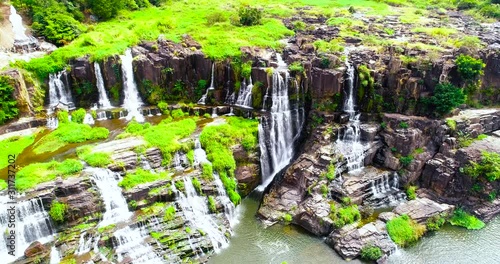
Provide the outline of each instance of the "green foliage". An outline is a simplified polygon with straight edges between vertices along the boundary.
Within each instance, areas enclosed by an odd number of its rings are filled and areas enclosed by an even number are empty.
[[[135,121],[130,121],[125,130],[125,133],[120,135],[120,137],[124,137],[132,135],[141,136],[145,139],[149,146],[153,146],[157,147],[161,150],[164,157],[164,162],[170,162],[171,157],[176,151],[180,150],[182,146],[178,141],[178,140],[186,137],[192,134],[196,128],[195,118],[186,118],[175,122],[171,122],[171,118],[167,118],[155,126],[151,126],[149,123],[141,124]]]
[[[162,113],[162,114],[166,115],[169,114],[169,107],[168,103],[164,102],[165,101],[160,101],[157,105],[158,109],[159,108]]]
[[[320,187],[321,192],[323,196],[323,197],[327,197],[328,191],[328,186],[326,184],[322,184]]]
[[[211,26],[217,23],[222,23],[227,21],[228,19],[225,13],[220,11],[216,11],[212,13],[211,13],[206,16],[207,24],[207,25]]]
[[[181,110],[183,109],[176,109],[171,111],[171,115],[174,120],[177,119],[183,118],[183,117],[187,115],[187,113],[185,113]]]
[[[9,78],[5,76],[0,76],[0,125],[1,125],[10,120],[18,116],[19,110],[17,107],[17,102],[14,96],[14,90],[13,86],[9,83]]]
[[[446,125],[453,131],[457,130],[456,129],[456,121],[453,119],[446,119]]]
[[[197,178],[192,178],[192,184],[195,189],[196,190],[198,194],[202,194],[201,184]]]
[[[487,4],[483,5],[479,11],[483,16],[499,19],[500,17],[500,5],[498,2],[495,4]],[[499,1],[497,0],[492,0],[495,1]]]
[[[487,180],[491,182],[493,181],[500,180],[500,154],[493,152],[489,152],[485,151],[482,152],[481,161],[477,163],[473,161],[470,161],[470,165],[467,165],[463,170],[463,172],[473,178],[483,177],[487,179]]]
[[[472,9],[478,6],[478,1],[476,0],[459,0],[457,4],[457,8],[460,10],[465,10]]]
[[[246,7],[241,7],[238,12],[238,14],[240,19],[239,21],[241,25],[246,26],[250,26],[257,25],[261,23],[262,13],[262,11],[256,8],[255,8],[248,6],[244,6]]]
[[[202,163],[202,178],[206,180],[212,180],[213,178],[213,168],[211,164],[209,163]]]
[[[6,139],[0,141],[0,149],[5,152],[3,153],[8,153],[11,155],[17,155],[23,152],[24,149],[33,143],[35,139],[35,135],[29,135],[31,136],[26,136],[22,137],[18,136],[10,137]],[[0,159],[0,169],[7,167],[8,163],[8,158],[3,158],[5,159]]]
[[[405,247],[410,245],[414,243],[419,240],[426,231],[426,227],[416,222],[406,215],[402,215],[392,219],[388,221],[386,225],[389,235],[394,242],[401,247]]]
[[[214,197],[212,196],[208,196],[208,206],[211,213],[217,213],[216,203]]]
[[[457,57],[455,64],[456,63],[460,76],[465,80],[474,80],[478,78],[479,76],[483,75],[483,70],[485,66],[484,62],[480,59],[476,59],[470,56],[461,54]]]
[[[426,222],[426,229],[429,231],[436,231],[438,230],[445,224],[446,220],[443,216],[439,215],[435,215],[435,216],[428,218]]]
[[[283,220],[285,223],[289,223],[292,222],[293,218],[292,219],[292,215],[291,215],[287,213],[282,216]]]
[[[379,247],[371,245],[367,245],[362,248],[360,252],[361,258],[361,259],[369,261],[375,261],[381,258],[383,254],[382,250]]]
[[[65,176],[74,174],[81,171],[83,169],[83,165],[78,160],[72,159],[67,159],[62,162],[53,161],[45,163],[32,163],[26,166],[19,170],[16,176],[16,187],[19,192],[22,192],[34,187],[41,183],[54,180],[58,176]]]
[[[0,180],[0,191],[2,191],[8,188],[8,185],[6,181],[4,180]]]
[[[464,227],[470,230],[475,230],[482,229],[485,225],[485,223],[478,219],[474,216],[469,214],[462,209],[456,209],[453,214],[453,215],[449,221],[452,225]]]
[[[434,109],[435,113],[439,115],[444,115],[450,112],[452,109],[465,102],[465,96],[462,90],[449,83],[440,84],[436,86],[434,91],[434,95],[429,98],[426,102],[430,108],[430,109]]]
[[[256,82],[252,88],[252,104],[253,108],[257,109],[262,107],[263,101],[262,86],[263,86],[262,82]]]
[[[135,172],[127,172],[122,181],[120,181],[118,185],[123,188],[128,190],[140,184],[157,181],[160,180],[168,180],[172,177],[169,173],[164,171],[159,173],[154,173],[150,171],[138,168]]]
[[[42,137],[34,146],[34,153],[37,154],[55,151],[69,143],[80,143],[88,141],[102,139],[106,139],[109,134],[109,130],[103,127],[91,127],[86,124],[80,124],[72,122],[68,122],[66,123],[60,120],[67,120],[67,112],[58,112],[58,117],[62,118],[60,119],[59,127],[55,130],[48,134]]]
[[[399,157],[401,158],[399,160],[401,164],[403,167],[406,167],[413,161],[414,157],[410,155],[406,156]]]
[[[164,221],[170,221],[174,219],[175,218],[176,210],[174,206],[170,205],[170,206],[166,208],[163,218]]]
[[[112,163],[112,161],[111,157],[108,153],[98,152],[94,152],[90,153],[86,153],[78,156],[91,166],[94,167],[105,167],[110,164]]]
[[[326,178],[330,181],[334,180],[335,178],[335,172],[336,174],[335,169],[336,171],[335,165],[331,164],[330,164],[327,169],[326,176]]]
[[[297,61],[294,61],[296,62],[291,63],[288,68],[292,74],[303,74],[304,72],[304,68],[301,62]]]
[[[342,42],[337,39],[333,39],[329,42],[327,42],[323,40],[318,40],[313,43],[314,46],[317,52],[324,52],[339,53],[344,51],[344,47]]]
[[[399,123],[399,127],[403,129],[408,129],[409,128],[409,124],[407,122],[403,122],[403,121]]]
[[[407,190],[406,188],[406,193],[409,200],[413,200],[416,199],[416,191],[417,187],[415,186],[408,186]]]
[[[49,214],[51,218],[54,222],[61,223],[65,222],[66,218],[66,214],[68,207],[66,204],[58,202],[59,201],[53,200],[51,205],[50,208]]]
[[[357,205],[349,205],[351,206],[342,207],[337,210],[336,210],[334,206],[333,207],[331,206],[330,218],[332,219],[336,228],[340,228],[345,225],[353,223],[360,220],[361,219],[361,215],[360,213]]]
[[[184,181],[180,180],[179,180],[175,182],[175,185],[176,189],[181,190],[179,191],[183,191],[185,188]]]
[[[194,162],[194,150],[192,149],[188,151],[186,155],[187,159],[188,159],[190,164],[192,165]]]
[[[81,108],[77,110],[72,112],[71,115],[71,121],[77,123],[82,124],[84,120],[86,113],[85,109]]]
[[[381,128],[385,130],[387,127],[387,123],[386,122],[382,122],[380,125]]]
[[[251,77],[252,65],[252,61],[247,61],[249,62],[243,63],[241,65],[241,75],[243,78],[247,78]]]

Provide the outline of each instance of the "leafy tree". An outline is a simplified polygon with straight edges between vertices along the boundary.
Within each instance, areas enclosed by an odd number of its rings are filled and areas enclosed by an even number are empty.
[[[9,82],[9,78],[5,76],[0,76],[0,124],[4,124],[7,121],[18,116],[19,110],[17,107],[17,102],[13,95],[14,89]]]
[[[450,112],[454,108],[459,105],[465,102],[465,96],[462,90],[449,83],[445,83],[443,84],[438,84],[434,91],[434,95],[427,100],[428,106],[434,109],[435,112],[439,115],[444,115]]]
[[[248,26],[256,25],[260,24],[262,16],[262,11],[256,8],[255,8],[247,6],[239,9],[239,13],[240,21],[241,25]]]
[[[481,59],[476,59],[470,56],[461,54],[457,57],[456,62],[456,64],[458,68],[458,71],[463,79],[467,80],[467,81],[476,79],[477,78],[481,75],[483,74],[483,70],[485,66],[485,65]]]
[[[106,20],[114,17],[122,7],[122,2],[119,0],[89,0],[91,8],[94,14],[101,19]]]

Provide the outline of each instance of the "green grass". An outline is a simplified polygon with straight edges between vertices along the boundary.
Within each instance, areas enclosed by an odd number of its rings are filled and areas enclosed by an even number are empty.
[[[208,206],[211,213],[216,213],[217,211],[215,198],[212,196],[208,196]]]
[[[41,183],[53,180],[58,176],[65,176],[72,175],[79,172],[84,168],[80,161],[73,159],[67,159],[62,162],[53,161],[46,163],[34,163],[30,164],[19,170],[16,176],[16,187],[19,192],[22,192],[26,190],[34,187]]]
[[[336,204],[331,204],[330,207],[330,212],[329,217],[333,220],[335,228],[340,228],[344,226],[344,225],[351,224],[361,219],[361,215],[360,213],[357,205],[351,205],[343,207],[341,207],[337,209],[335,205]]]
[[[59,223],[63,223],[66,219],[66,214],[68,207],[66,204],[53,200],[51,205],[49,213],[50,216],[53,221]]]
[[[147,170],[144,170],[139,168],[134,172],[129,172],[124,176],[122,181],[120,181],[119,186],[125,189],[130,189],[140,184],[157,181],[159,180],[170,179],[171,175],[167,172],[154,173]]]
[[[474,216],[469,214],[463,210],[461,209],[456,209],[453,215],[449,221],[452,225],[464,227],[470,230],[475,230],[482,229],[485,225],[485,223],[478,219]]]
[[[97,152],[92,152],[92,148],[88,146],[84,146],[77,149],[77,154],[79,158],[83,160],[91,166],[94,167],[105,167],[113,162],[109,153]]]
[[[206,180],[212,180],[213,178],[213,168],[211,164],[209,163],[203,163],[201,164],[202,168],[202,178]]]
[[[53,152],[65,146],[70,143],[80,143],[88,141],[102,139],[106,139],[109,134],[109,130],[105,128],[101,127],[91,127],[86,124],[81,124],[70,122],[66,123],[60,123],[59,127],[55,130],[48,134],[44,136],[36,143],[33,151],[35,154],[39,154],[49,152]]]
[[[120,137],[126,137],[131,135],[142,136],[147,141],[149,146],[158,147],[162,152],[164,158],[164,162],[166,163],[170,162],[173,153],[181,149],[184,146],[177,141],[190,135],[195,131],[197,117],[193,118],[188,118],[173,122],[169,119],[165,119],[157,125],[153,126],[148,123],[140,124],[135,121],[131,121],[126,128],[126,132],[120,135]]]
[[[1,141],[0,142],[0,149],[1,149],[3,153],[11,155],[16,155],[20,154],[23,150],[34,142],[35,137],[36,136],[32,135],[30,136],[26,136],[22,137],[16,136],[5,139]],[[0,169],[7,167],[8,163],[8,159],[7,158],[3,158],[1,159],[0,160]]]
[[[163,217],[164,221],[170,221],[174,219],[175,217],[176,210],[174,206],[170,205],[172,206],[167,207],[166,209]]]
[[[0,180],[0,191],[4,190],[8,188],[8,184],[6,180]]]
[[[402,215],[392,219],[388,221],[386,225],[388,233],[393,241],[398,245],[402,247],[408,246],[414,243],[420,239],[426,231],[426,227],[416,222],[406,215]]]
[[[417,187],[415,186],[408,186],[407,190],[406,188],[406,193],[409,200],[413,200],[416,199],[416,191]]]
[[[381,249],[379,247],[370,245],[367,245],[362,248],[360,252],[361,257],[363,260],[374,261],[375,261],[382,257],[383,253]]]

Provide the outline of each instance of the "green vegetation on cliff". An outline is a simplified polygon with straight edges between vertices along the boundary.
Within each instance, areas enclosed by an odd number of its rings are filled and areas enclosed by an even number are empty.
[[[19,170],[16,176],[16,189],[21,192],[34,187],[41,183],[54,180],[58,176],[66,176],[74,174],[79,172],[84,168],[80,161],[73,159],[67,159],[62,162],[53,161],[45,163],[32,163],[26,166]]]
[[[110,154],[101,152],[92,152],[92,148],[88,146],[84,146],[77,149],[77,154],[79,158],[83,160],[91,166],[94,167],[105,167],[113,162],[111,158]]]
[[[487,180],[491,182],[493,181],[500,180],[500,154],[497,153],[484,151],[482,152],[481,161],[479,162],[470,161],[470,165],[467,165],[463,170],[463,172],[473,178],[483,177],[487,179]]]
[[[456,209],[453,214],[453,215],[449,221],[452,225],[464,227],[470,230],[474,230],[481,229],[485,226],[485,223],[478,219],[474,216],[469,214],[462,209]]]
[[[4,153],[8,153],[10,155],[17,155],[21,153],[24,149],[34,143],[35,138],[34,134],[29,136],[14,136],[0,141],[0,148]],[[0,169],[5,168],[8,164],[8,160],[9,159],[5,158],[4,159],[0,159]]]
[[[68,209],[68,206],[65,204],[54,200],[51,205],[50,208],[49,214],[52,220],[57,223],[63,223],[66,219],[66,213]]]
[[[119,186],[124,188],[125,189],[130,189],[140,184],[157,181],[160,180],[168,180],[172,177],[171,176],[168,172],[164,171],[165,172],[156,173],[146,170],[140,169],[140,168],[133,172],[127,172],[122,181],[119,182]]]
[[[426,227],[418,223],[413,220],[407,215],[402,215],[392,219],[388,221],[386,225],[388,233],[393,241],[398,245],[404,247],[408,246],[414,243],[420,239],[426,231]]]
[[[360,254],[362,259],[365,260],[371,261],[375,261],[382,257],[383,253],[381,249],[380,248],[376,246],[368,245],[369,246],[364,246],[361,250]]]
[[[18,116],[19,110],[16,105],[18,104],[14,96],[14,88],[9,81],[10,79],[5,76],[0,76],[0,125],[1,125],[10,120]]]

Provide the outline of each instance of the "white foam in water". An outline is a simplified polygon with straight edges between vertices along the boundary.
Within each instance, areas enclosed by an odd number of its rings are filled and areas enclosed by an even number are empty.
[[[261,166],[263,178],[263,183],[256,189],[260,191],[264,190],[267,185],[272,182],[275,175],[289,163],[293,155],[293,151],[294,142],[300,134],[304,120],[303,115],[299,114],[300,110],[300,105],[295,106],[296,109],[292,109],[289,102],[288,89],[289,75],[286,63],[282,60],[280,55],[276,54],[277,56],[278,68],[274,70],[272,78],[272,93],[271,97],[272,101],[271,112],[269,116],[262,116],[258,129],[259,133],[259,144],[261,152]],[[283,72],[285,78],[281,77]]]
[[[128,121],[134,118],[139,122],[144,122],[144,117],[140,111],[139,107],[143,105],[143,103],[139,95],[134,77],[133,68],[132,64],[133,60],[132,54],[130,49],[126,49],[125,55],[120,56],[122,64],[122,70],[124,90],[124,95],[125,95],[123,107],[127,109],[128,113],[126,117]]]
[[[99,94],[99,107],[102,109],[107,109],[112,108],[112,106],[110,102],[105,89],[103,77],[102,75],[100,66],[98,62],[94,62],[95,73],[97,82],[97,86]]]
[[[209,211],[206,198],[198,195],[189,177],[184,177],[184,186],[186,193],[176,190],[174,185],[172,185],[173,190],[177,192],[179,197],[177,201],[183,212],[186,220],[192,225],[206,233],[211,242],[216,253],[220,252],[220,250],[229,246],[229,242],[222,230],[220,230],[212,215],[209,214]]]
[[[83,121],[84,124],[93,125],[95,124],[95,120],[94,119],[90,113],[86,113],[86,114]]]
[[[215,89],[214,85],[214,81],[215,67],[213,62],[212,66],[211,79],[210,87],[207,89],[205,93],[202,97],[198,102],[198,104],[205,105],[206,103],[206,99],[210,90],[214,90]]]
[[[1,258],[8,263],[24,255],[24,251],[32,242],[37,241],[44,243],[50,242],[53,238],[55,229],[54,229],[49,216],[43,207],[41,199],[32,199],[15,204],[16,208],[16,256],[14,257],[8,254],[7,241],[7,236],[1,236],[0,243],[0,258]],[[7,204],[7,196],[3,196],[1,199],[0,208],[0,230],[4,231],[8,230],[9,216],[7,210],[12,204]]]
[[[131,228],[128,226],[119,230],[114,233],[114,237],[116,241],[115,250],[118,255],[118,261],[121,262],[126,256],[132,259],[132,263],[141,264],[154,264],[165,263],[154,251],[154,250],[145,240],[146,237],[148,237],[148,233],[144,227],[140,228]]]
[[[46,123],[47,128],[51,129],[55,129],[58,128],[58,121],[57,117],[53,116],[47,118],[47,125]]]
[[[347,167],[349,173],[360,169],[364,167],[364,157],[365,159],[363,143],[361,143],[359,114],[356,114],[354,98],[354,67],[348,60],[348,56],[346,56],[346,61],[348,80],[347,78],[348,92],[347,98],[344,104],[343,111],[349,114],[349,122],[342,136],[339,136],[337,143],[338,148],[347,160]]]

